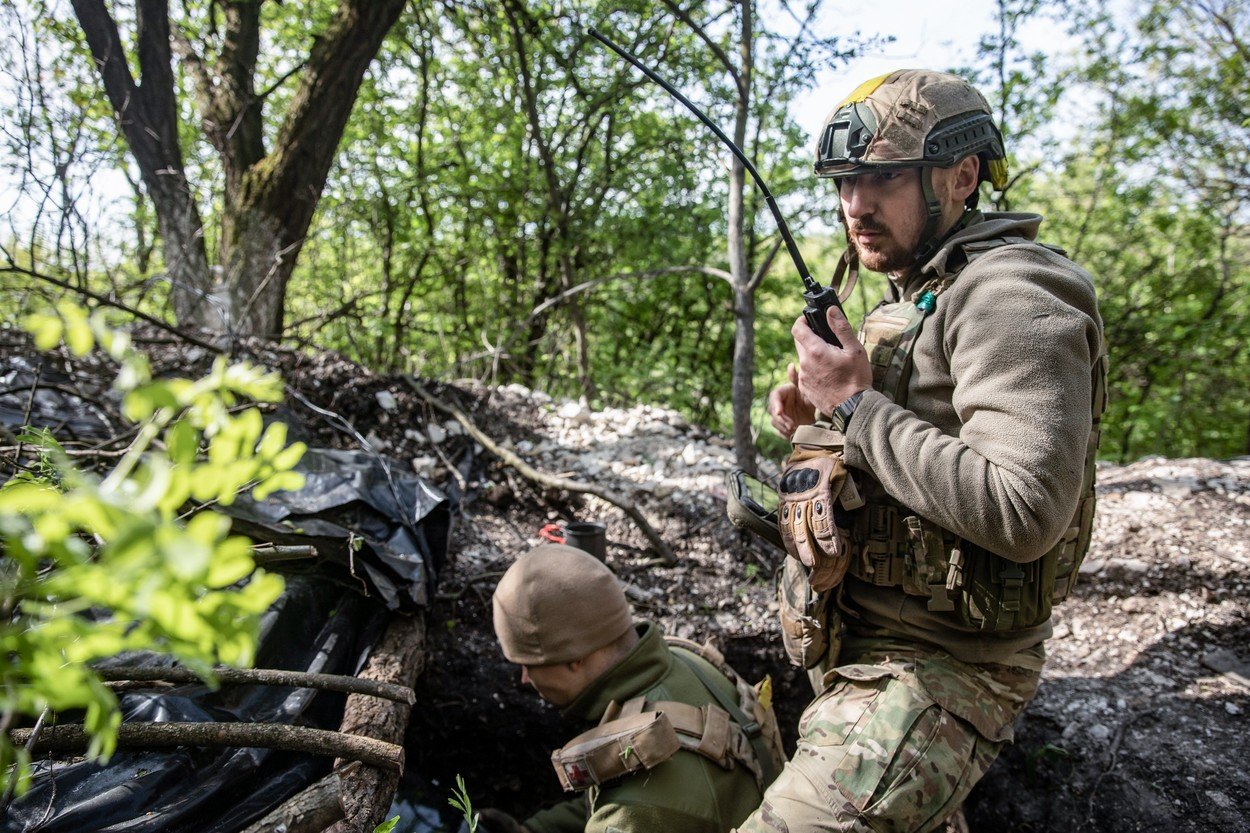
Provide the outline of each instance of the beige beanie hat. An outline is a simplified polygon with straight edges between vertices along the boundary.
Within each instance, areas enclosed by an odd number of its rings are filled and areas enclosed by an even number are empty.
[[[500,580],[493,597],[493,619],[495,631],[506,658],[513,663],[524,665],[548,665],[576,660],[616,640],[632,625],[631,610],[621,585],[608,567],[586,552],[566,545],[543,543],[518,559]]]

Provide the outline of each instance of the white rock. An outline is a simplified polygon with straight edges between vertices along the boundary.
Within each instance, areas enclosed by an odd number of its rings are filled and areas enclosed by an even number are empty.
[[[1198,481],[1196,477],[1189,476],[1187,477],[1179,477],[1163,480],[1160,484],[1160,489],[1163,494],[1173,498],[1182,498],[1187,497],[1197,490],[1198,485]]]
[[[561,405],[557,410],[557,416],[576,424],[587,424],[590,420],[590,415],[588,409],[578,402],[574,401],[569,401]]]
[[[1243,710],[1234,702],[1228,701],[1224,705],[1226,711],[1231,715],[1236,715],[1241,714]]]
[[[394,411],[397,406],[397,400],[394,394],[388,390],[380,390],[375,393],[375,397],[380,407],[387,411]]]
[[[404,430],[404,436],[408,439],[420,444],[426,442],[426,436],[421,431],[409,428]]]
[[[430,423],[427,427],[427,431],[428,437],[431,443],[438,444],[446,440],[447,434],[441,425],[434,423]]]
[[[695,443],[691,442],[686,444],[682,450],[680,456],[681,461],[686,465],[692,467],[702,460],[703,456],[700,452]]]
[[[460,436],[465,434],[465,430],[463,426],[458,420],[451,419],[443,423],[442,427],[446,434],[446,436]]]

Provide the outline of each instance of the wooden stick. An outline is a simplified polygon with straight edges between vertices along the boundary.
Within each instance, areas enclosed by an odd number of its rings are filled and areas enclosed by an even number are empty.
[[[339,797],[343,778],[359,769],[361,764],[354,762],[341,769],[335,771],[288,799],[265,816],[245,829],[240,833],[270,833],[280,830],[290,833],[321,833],[344,817]]]
[[[215,667],[213,673],[222,685],[254,684],[310,688],[373,696],[404,703],[410,707],[415,703],[415,694],[412,688],[379,681],[339,675],[297,672],[269,669],[243,669]],[[119,688],[134,688],[127,683],[134,681],[149,682],[203,683],[203,679],[191,669],[183,667],[116,666],[95,669],[102,681],[123,683]]]
[[[456,419],[475,440],[525,477],[547,487],[575,493],[590,494],[619,507],[633,520],[653,548],[664,565],[672,566],[677,563],[675,555],[634,504],[618,494],[596,486],[567,478],[546,474],[535,469],[516,454],[502,447],[484,433],[458,408],[438,401],[412,377],[404,377],[405,382],[430,406]]]
[[[385,631],[373,648],[361,676],[412,686],[426,663],[426,627],[423,617],[393,613]],[[371,831],[382,822],[393,800],[400,774],[380,767],[363,766],[351,773],[344,773],[340,783],[339,799],[343,813],[342,820],[327,829],[325,833],[359,833]],[[364,734],[395,743],[402,743],[412,711],[404,705],[353,695],[348,698],[340,730],[355,734]]]
[[[118,746],[125,748],[154,748],[192,746],[213,748],[254,747],[292,751],[357,760],[398,776],[403,767],[404,752],[401,746],[366,737],[284,724],[248,723],[170,723],[123,723],[118,729]],[[81,725],[64,725],[44,728],[32,751],[81,753],[87,749],[91,739]],[[13,745],[25,745],[32,730],[18,729],[8,732]]]

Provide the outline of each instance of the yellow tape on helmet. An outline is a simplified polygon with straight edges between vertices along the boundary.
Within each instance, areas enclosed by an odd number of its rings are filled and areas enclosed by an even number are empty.
[[[1006,159],[990,159],[988,162],[988,170],[990,182],[995,189],[1000,191],[1005,188],[1008,182],[1008,167]]]
[[[848,104],[858,103],[863,101],[880,87],[886,80],[897,71],[892,71],[868,80],[867,80],[854,89],[849,96],[838,104],[835,110],[839,109]]]

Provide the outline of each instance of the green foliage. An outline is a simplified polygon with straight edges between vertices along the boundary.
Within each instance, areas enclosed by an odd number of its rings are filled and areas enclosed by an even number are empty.
[[[401,818],[398,815],[380,824],[374,829],[374,833],[392,833]]]
[[[455,778],[456,784],[448,801],[451,806],[461,812],[470,833],[476,833],[480,817],[473,810],[473,806],[462,776],[457,774]]]
[[[213,664],[247,665],[253,660],[259,617],[282,591],[281,578],[255,569],[248,539],[229,535],[230,519],[208,510],[182,514],[188,505],[226,504],[248,488],[258,495],[302,486],[302,476],[291,470],[304,452],[303,444],[286,445],[285,425],[263,426],[259,411],[247,402],[277,402],[283,390],[278,376],[247,365],[218,361],[209,375],[200,380],[152,378],[147,359],[133,348],[126,333],[108,327],[102,315],[63,302],[56,311],[29,316],[27,324],[41,350],[63,342],[78,357],[98,347],[120,365],[115,387],[123,394],[123,412],[134,424],[134,440],[110,471],[100,476],[78,469],[47,431],[27,430],[19,440],[39,447],[39,460],[0,486],[0,613],[0,650],[5,658],[0,706],[8,716],[85,710],[84,726],[93,738],[88,755],[106,758],[113,752],[119,716],[115,698],[90,668],[90,662],[125,651],[142,650],[167,654],[211,681]],[[27,756],[0,737],[0,764],[18,763],[17,778],[24,778]]]
[[[730,284],[707,271],[663,271],[672,266],[725,269],[726,153],[699,123],[583,32],[596,24],[658,70],[726,127],[732,125],[733,84],[708,47],[659,0],[541,2],[409,6],[365,80],[289,289],[287,317],[293,337],[331,347],[380,370],[521,384],[604,406],[659,401],[721,432],[731,427],[734,312]],[[983,206],[1044,213],[1041,239],[1063,247],[1096,278],[1111,351],[1111,406],[1104,423],[1103,456],[1126,461],[1145,454],[1228,456],[1250,452],[1250,214],[1250,86],[1245,84],[1250,38],[1245,4],[1117,4],[1003,0],[965,73],[983,89],[1006,133],[1013,183]],[[28,188],[54,181],[79,212],[88,170],[126,167],[109,103],[95,90],[82,32],[51,4],[0,2],[0,24],[27,45],[0,58],[4,71],[25,86],[0,109],[13,127],[1,144],[7,169]],[[156,231],[150,200],[137,187],[134,199],[99,224],[47,209],[42,232],[0,241],[13,262],[162,315],[168,292],[151,252]],[[827,43],[808,31],[801,39],[758,35],[747,150],[781,201],[794,228],[833,211],[835,195],[809,177],[807,141],[789,117],[791,96],[859,44]],[[797,277],[783,254],[757,292],[755,399],[751,423],[769,457],[784,453],[764,414],[764,399],[794,353],[789,329],[801,308]],[[264,138],[270,145],[295,86],[287,76],[307,54],[308,31],[322,31],[334,3],[318,0],[295,14],[282,4],[264,4],[256,89],[266,91]],[[195,193],[210,244],[220,236],[220,165],[188,107],[179,125],[191,181],[219,183]],[[198,0],[175,10],[180,30],[207,60],[222,54],[220,8]],[[774,230],[753,188],[747,187],[748,260],[758,264]],[[819,232],[800,242],[814,275],[827,281],[842,235]],[[1,319],[13,320],[35,296],[29,280],[0,272]],[[1035,26],[1066,27],[1078,49],[1035,52]],[[726,13],[709,30],[711,40],[730,46],[737,8],[714,4],[690,15]],[[884,278],[869,275],[848,306],[853,320],[878,296]],[[181,101],[193,98],[189,62],[174,67]],[[114,231],[96,250],[81,235],[95,227]],[[776,6],[756,3],[763,33]]]

